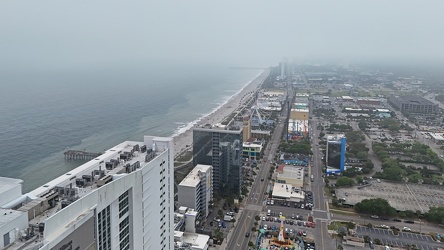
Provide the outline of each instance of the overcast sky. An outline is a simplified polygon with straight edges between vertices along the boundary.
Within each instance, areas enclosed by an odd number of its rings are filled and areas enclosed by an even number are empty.
[[[364,59],[372,58],[412,60],[419,60],[444,58],[444,14],[444,1],[374,0],[363,1],[355,0],[346,1],[336,0],[320,1],[276,0],[196,1],[192,0],[166,1],[77,0],[73,1],[47,0],[34,1],[2,0],[0,4],[0,67],[65,67],[113,63],[131,63],[144,61],[189,62],[219,62],[243,66],[276,64],[283,58],[309,59],[313,58]]]

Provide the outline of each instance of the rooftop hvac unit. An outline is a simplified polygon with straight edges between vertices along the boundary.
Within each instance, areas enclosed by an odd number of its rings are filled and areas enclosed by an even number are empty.
[[[76,181],[76,186],[80,187],[84,187],[85,185],[85,180],[83,179],[77,178]]]
[[[94,178],[90,175],[82,175],[82,179],[84,179],[86,183],[91,183],[93,179]]]

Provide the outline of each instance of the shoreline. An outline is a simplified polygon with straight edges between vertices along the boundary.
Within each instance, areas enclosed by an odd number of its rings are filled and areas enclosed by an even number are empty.
[[[174,151],[175,153],[174,158],[176,158],[185,152],[192,148],[192,143],[193,139],[192,132],[194,128],[207,124],[215,124],[220,123],[228,116],[233,112],[239,108],[248,98],[243,99],[248,93],[248,97],[252,96],[258,89],[258,88],[264,81],[268,76],[270,72],[270,69],[266,69],[249,82],[245,84],[242,88],[223,103],[209,113],[195,120],[185,127],[184,127],[182,132],[176,133],[172,135],[174,142]]]

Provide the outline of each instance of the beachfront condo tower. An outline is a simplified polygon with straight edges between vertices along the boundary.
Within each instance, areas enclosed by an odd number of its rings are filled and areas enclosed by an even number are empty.
[[[0,178],[0,213],[7,215],[0,218],[0,249],[49,250],[69,249],[106,250],[123,249],[160,250],[174,250],[174,144],[172,138],[145,136],[143,142],[126,141],[106,151],[97,157],[26,194],[21,194],[21,180]]]
[[[196,166],[198,164],[211,165],[213,168],[213,194],[218,195],[224,195],[228,196],[231,194],[240,195],[242,180],[241,173],[243,142],[243,134],[242,127],[238,128],[217,127],[215,126],[211,127],[196,128],[193,129],[193,165]]]

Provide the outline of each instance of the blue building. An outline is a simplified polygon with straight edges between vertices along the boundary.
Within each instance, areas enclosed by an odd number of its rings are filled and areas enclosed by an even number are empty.
[[[326,163],[327,169],[326,174],[329,175],[333,174],[337,174],[345,170],[345,161],[346,143],[346,139],[345,135],[337,135],[335,136],[328,136],[327,140],[326,159]]]

